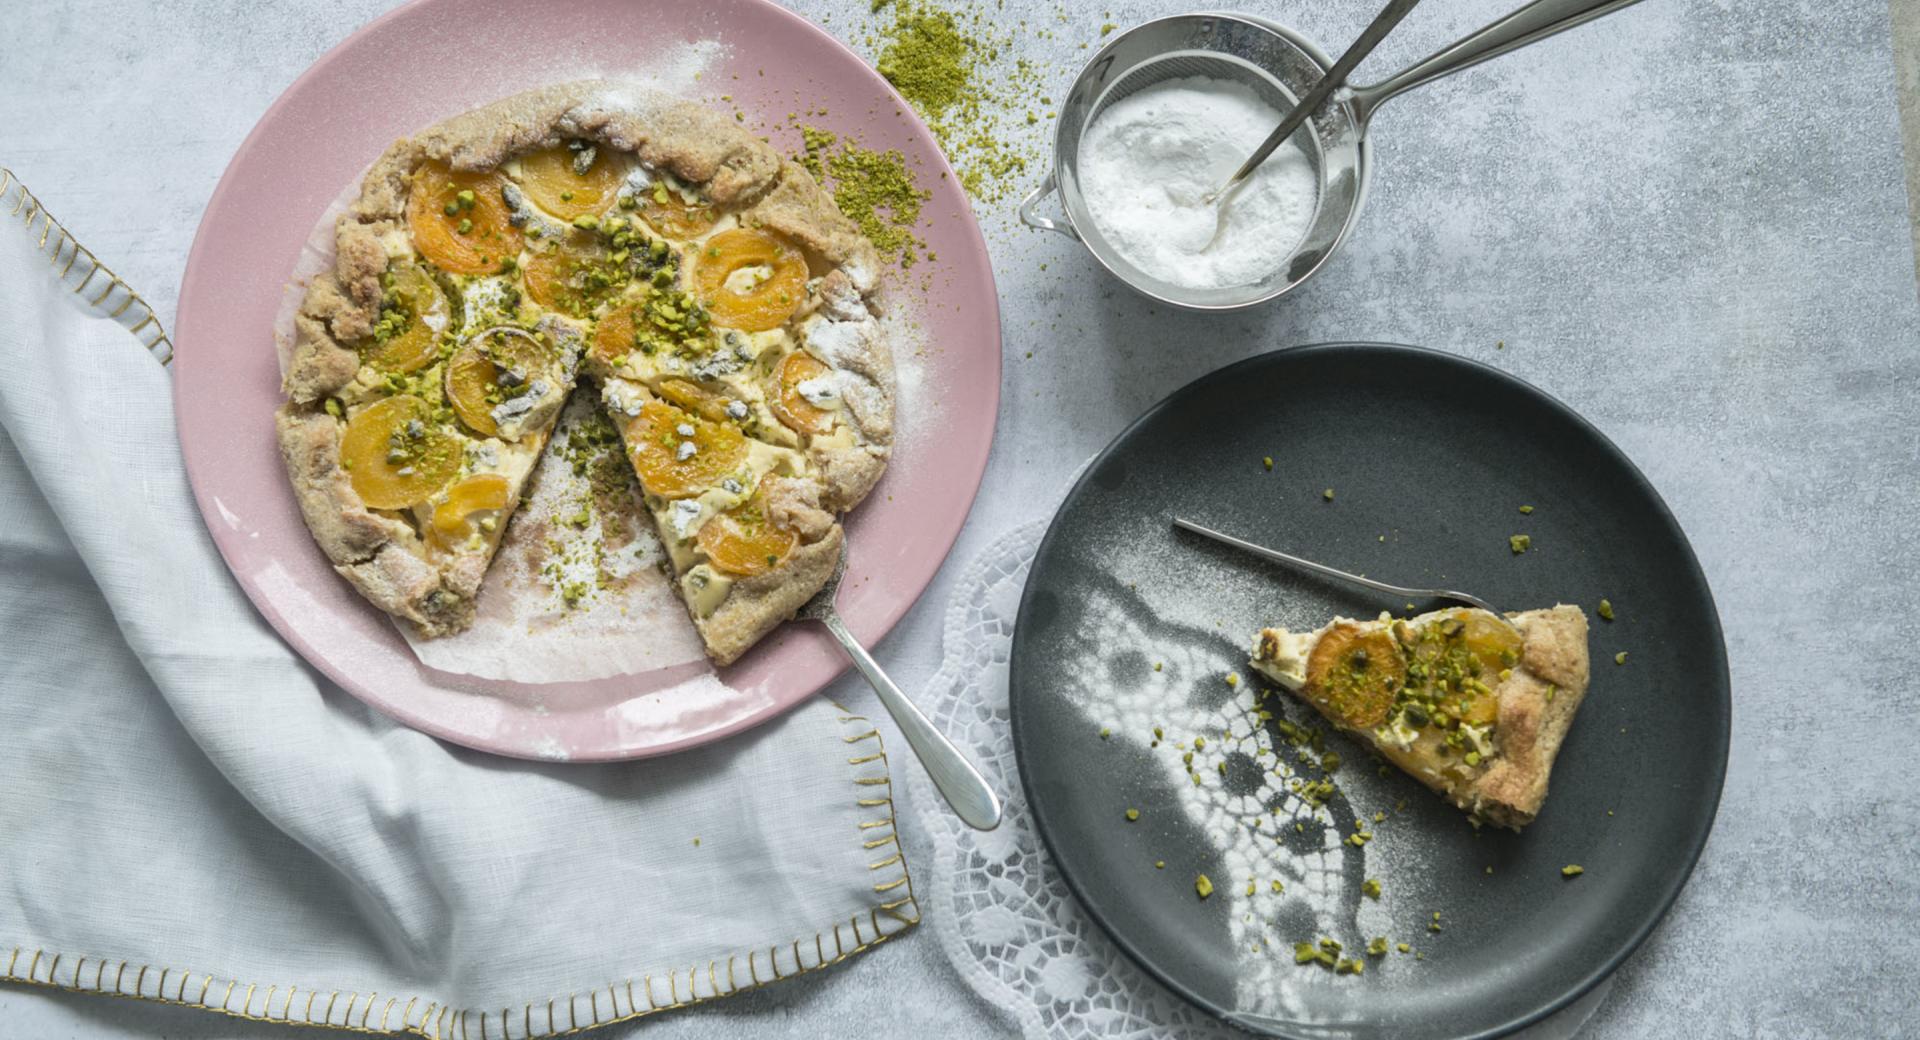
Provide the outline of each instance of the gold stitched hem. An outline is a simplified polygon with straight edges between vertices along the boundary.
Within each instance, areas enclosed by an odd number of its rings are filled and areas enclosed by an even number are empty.
[[[920,916],[907,866],[897,839],[887,760],[881,736],[868,720],[837,705],[843,725],[854,733],[841,738],[855,751],[849,757],[860,816],[856,831],[863,850],[873,854],[875,905],[812,936],[668,972],[664,977],[645,975],[606,985],[603,989],[497,1010],[456,1009],[424,997],[257,985],[208,974],[87,956],[76,958],[39,948],[0,946],[6,965],[0,981],[195,1008],[245,1020],[380,1035],[411,1034],[435,1040],[546,1040],[708,1002],[836,965],[919,924]],[[892,853],[874,852],[890,845]]]
[[[0,211],[23,222],[29,234],[39,231],[35,249],[48,257],[58,283],[81,297],[94,312],[116,322],[133,334],[163,366],[171,362],[174,347],[149,304],[78,242],[44,207],[8,169],[0,166]]]

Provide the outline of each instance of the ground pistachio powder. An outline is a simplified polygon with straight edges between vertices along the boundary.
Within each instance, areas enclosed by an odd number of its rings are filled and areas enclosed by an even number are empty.
[[[800,126],[804,151],[796,160],[829,189],[841,213],[856,223],[882,255],[908,269],[923,256],[932,259],[923,240],[914,231],[930,193],[920,187],[903,154],[897,150],[876,151],[839,138],[835,133],[810,126]]]
[[[984,202],[998,202],[1018,190],[1036,149],[1033,135],[1013,132],[1036,121],[1030,110],[1041,79],[1027,59],[1013,57],[1013,31],[1000,26],[986,5],[968,5],[955,10],[924,0],[876,0],[873,11],[882,19],[866,41],[877,54],[875,67],[927,122],[971,198]]]

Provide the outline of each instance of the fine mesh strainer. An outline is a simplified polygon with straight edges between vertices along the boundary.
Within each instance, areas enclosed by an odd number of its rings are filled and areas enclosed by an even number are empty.
[[[1118,34],[1097,52],[1075,80],[1057,120],[1052,173],[1021,204],[1018,215],[1025,224],[1080,240],[1103,267],[1134,289],[1155,300],[1195,311],[1227,311],[1252,306],[1282,295],[1318,271],[1346,237],[1359,216],[1368,177],[1367,121],[1380,104],[1404,91],[1624,7],[1638,0],[1537,0],[1373,86],[1340,90],[1294,134],[1293,141],[1306,155],[1317,176],[1318,188],[1312,223],[1283,263],[1263,280],[1244,286],[1198,290],[1157,279],[1127,260],[1102,234],[1081,193],[1078,172],[1081,135],[1106,107],[1157,82],[1200,75],[1244,84],[1284,113],[1321,78],[1333,63],[1316,45],[1294,31],[1256,16],[1217,12],[1186,14],[1151,21]],[[1058,190],[1061,219],[1040,216],[1038,205]],[[1248,141],[1248,153],[1260,142]]]
[[[1283,113],[1322,76],[1332,62],[1311,42],[1283,27],[1251,16],[1202,12],[1160,19],[1132,28],[1108,42],[1079,75],[1064,102],[1057,124],[1053,173],[1022,204],[1019,217],[1029,225],[1080,239],[1104,267],[1135,289],[1162,302],[1197,310],[1229,310],[1272,299],[1306,278],[1326,260],[1357,216],[1364,191],[1366,143],[1350,110],[1336,100],[1325,105],[1294,136],[1316,172],[1319,194],[1311,225],[1286,265],[1256,284],[1222,289],[1195,289],[1164,282],[1131,263],[1102,234],[1081,193],[1078,174],[1080,140],[1086,128],[1108,106],[1147,87],[1171,79],[1199,76],[1242,83]],[[1050,220],[1037,214],[1037,205],[1057,188],[1065,220]]]

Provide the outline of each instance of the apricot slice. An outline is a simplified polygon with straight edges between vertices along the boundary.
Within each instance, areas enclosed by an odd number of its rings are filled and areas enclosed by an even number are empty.
[[[735,228],[711,237],[693,251],[696,292],[706,305],[716,325],[747,331],[762,331],[780,327],[802,302],[808,269],[802,252],[780,235],[761,229]]]
[[[708,421],[661,401],[649,401],[638,415],[626,421],[623,432],[635,470],[646,491],[672,500],[700,493],[736,471],[748,456],[748,446],[742,433],[732,426]]]
[[[377,509],[403,509],[425,501],[447,484],[458,472],[461,454],[458,439],[431,422],[427,403],[413,396],[396,396],[377,401],[349,419],[341,444],[341,460],[348,469],[351,485],[366,506]]]
[[[659,396],[684,410],[714,422],[738,421],[728,412],[729,404],[735,399],[716,393],[686,379],[669,379],[662,382],[656,390]]]
[[[565,243],[537,249],[524,264],[524,279],[528,295],[542,306],[583,319],[624,285],[623,273],[610,260],[605,250],[590,242],[577,239]]]
[[[384,372],[407,373],[424,367],[436,359],[439,353],[439,332],[448,327],[449,306],[444,294],[424,269],[409,263],[394,268],[389,295],[393,305],[384,307],[373,341],[363,352],[365,362]],[[399,331],[386,334],[381,330],[391,322],[399,326]]]
[[[767,516],[763,494],[757,492],[745,502],[708,520],[698,531],[697,543],[715,567],[722,571],[741,576],[755,576],[774,569],[795,547],[799,537],[792,530],[775,525]]]
[[[1369,630],[1347,621],[1335,625],[1315,644],[1307,662],[1304,694],[1344,724],[1356,728],[1378,726],[1386,720],[1397,692],[1406,680],[1406,662],[1395,639],[1384,630]]]
[[[476,512],[505,509],[509,501],[509,482],[505,476],[497,473],[484,473],[472,476],[455,484],[448,490],[447,499],[435,508],[432,518],[433,529],[448,542],[458,541],[470,532],[470,516]]]
[[[1492,673],[1516,663],[1522,648],[1523,641],[1517,629],[1505,619],[1482,610],[1462,610],[1456,611],[1454,616],[1463,624],[1459,637],[1467,649],[1480,663],[1484,673]]]
[[[586,164],[579,161],[585,153],[562,145],[531,153],[520,158],[520,182],[527,195],[544,210],[568,222],[582,215],[597,216],[605,212],[615,199],[629,169],[628,160],[605,144],[593,145],[593,154]]]
[[[610,309],[598,319],[592,334],[589,347],[590,355],[600,363],[611,367],[635,348],[633,306],[619,305]]]
[[[407,206],[407,221],[413,245],[425,258],[446,271],[458,274],[484,274],[498,271],[506,259],[517,257],[523,246],[522,233],[509,222],[510,212],[500,192],[506,181],[497,171],[454,171],[443,162],[427,161],[415,172]]]
[[[782,360],[776,371],[778,392],[772,396],[771,408],[783,424],[799,433],[820,434],[832,429],[833,411],[813,405],[799,390],[800,384],[828,373],[831,368],[803,351],[796,351]]]
[[[697,237],[711,228],[719,218],[719,214],[708,202],[689,203],[682,194],[663,182],[656,182],[651,190],[642,194],[641,216],[654,228],[667,237],[685,240]]]
[[[456,414],[468,427],[485,436],[497,436],[500,430],[491,412],[513,389],[543,372],[548,358],[540,347],[519,336],[497,334],[473,340],[456,352],[448,364],[445,390]],[[509,373],[506,382],[502,382],[503,373]]]

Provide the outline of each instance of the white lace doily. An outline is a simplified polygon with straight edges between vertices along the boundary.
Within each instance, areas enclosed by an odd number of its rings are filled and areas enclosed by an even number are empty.
[[[1245,1036],[1173,995],[1129,960],[1080,909],[1046,855],[1032,824],[1014,759],[1007,700],[1007,680],[1012,633],[1027,572],[1047,524],[1036,520],[1004,534],[966,566],[959,578],[945,619],[943,667],[925,692],[924,708],[974,761],[1005,800],[1005,817],[996,831],[978,832],[966,827],[950,811],[919,770],[908,771],[914,806],[936,850],[924,914],[957,971],[983,999],[1013,1016],[1027,1040],[1076,1040],[1080,1038],[1235,1038]],[[1576,1034],[1611,987],[1607,982],[1552,1019],[1524,1032],[1527,1040],[1559,1040]]]

